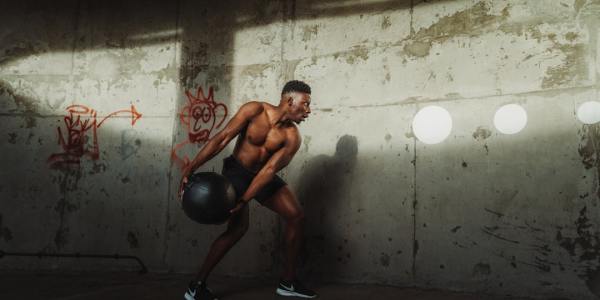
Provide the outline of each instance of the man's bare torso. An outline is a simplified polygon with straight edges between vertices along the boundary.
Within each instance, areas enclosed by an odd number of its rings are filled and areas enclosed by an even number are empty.
[[[291,122],[280,124],[273,124],[274,115],[276,107],[268,103],[260,102],[262,105],[261,111],[256,114],[248,123],[246,127],[239,133],[233,154],[236,159],[245,167],[250,170],[257,172],[261,169],[273,154],[283,147],[290,137],[295,135],[299,140],[299,135],[297,127]]]

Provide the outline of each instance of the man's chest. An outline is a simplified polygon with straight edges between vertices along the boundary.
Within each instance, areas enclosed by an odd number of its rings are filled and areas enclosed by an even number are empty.
[[[286,134],[285,129],[280,128],[272,126],[270,126],[266,120],[258,119],[250,122],[246,130],[246,138],[247,142],[255,146],[259,147],[263,147],[270,152],[274,152],[280,149],[285,144],[286,138]]]

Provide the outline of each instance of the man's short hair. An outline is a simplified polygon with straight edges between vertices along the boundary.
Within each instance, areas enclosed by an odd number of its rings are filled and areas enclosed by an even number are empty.
[[[308,94],[311,94],[311,87],[302,81],[296,80],[292,80],[288,82],[287,82],[283,88],[281,94],[283,95],[290,92],[300,92]]]

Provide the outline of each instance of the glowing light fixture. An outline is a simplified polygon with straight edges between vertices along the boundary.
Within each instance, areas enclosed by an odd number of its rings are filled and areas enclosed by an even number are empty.
[[[427,106],[420,110],[415,116],[412,123],[413,132],[418,139],[424,143],[429,144],[436,144],[441,142],[449,136],[452,128],[452,118],[447,110],[439,106]]]
[[[523,130],[527,123],[527,114],[524,108],[519,105],[515,104],[509,104],[501,107],[496,111],[494,118],[494,124],[497,130],[505,134],[515,134]]]
[[[596,123],[600,121],[600,102],[594,101],[587,101],[580,105],[577,111],[577,117],[582,123],[587,124],[592,124]]]

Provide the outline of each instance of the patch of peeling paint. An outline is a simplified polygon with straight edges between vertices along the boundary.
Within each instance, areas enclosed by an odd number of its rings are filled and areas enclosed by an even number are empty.
[[[564,55],[563,63],[559,65],[550,67],[546,70],[546,74],[543,79],[542,84],[542,88],[546,89],[565,85],[584,77],[587,73],[587,65],[585,59],[585,44],[576,44],[572,45],[568,44],[561,44],[555,43],[553,47],[548,49],[550,51],[558,51]]]
[[[344,58],[348,64],[355,64],[360,59],[364,61],[368,60],[369,54],[369,50],[366,46],[362,45],[358,45],[351,47],[353,48],[349,50],[336,53],[333,54],[334,59],[338,59],[340,57]]]
[[[510,14],[508,12],[509,6],[503,9],[500,15],[490,14],[490,9],[486,2],[480,2],[465,10],[457,12],[451,15],[440,18],[437,22],[426,28],[422,28],[412,35],[409,43],[404,46],[405,53],[411,56],[420,57],[428,56],[433,43],[442,43],[457,36],[476,36],[494,28],[494,26],[506,20]]]

